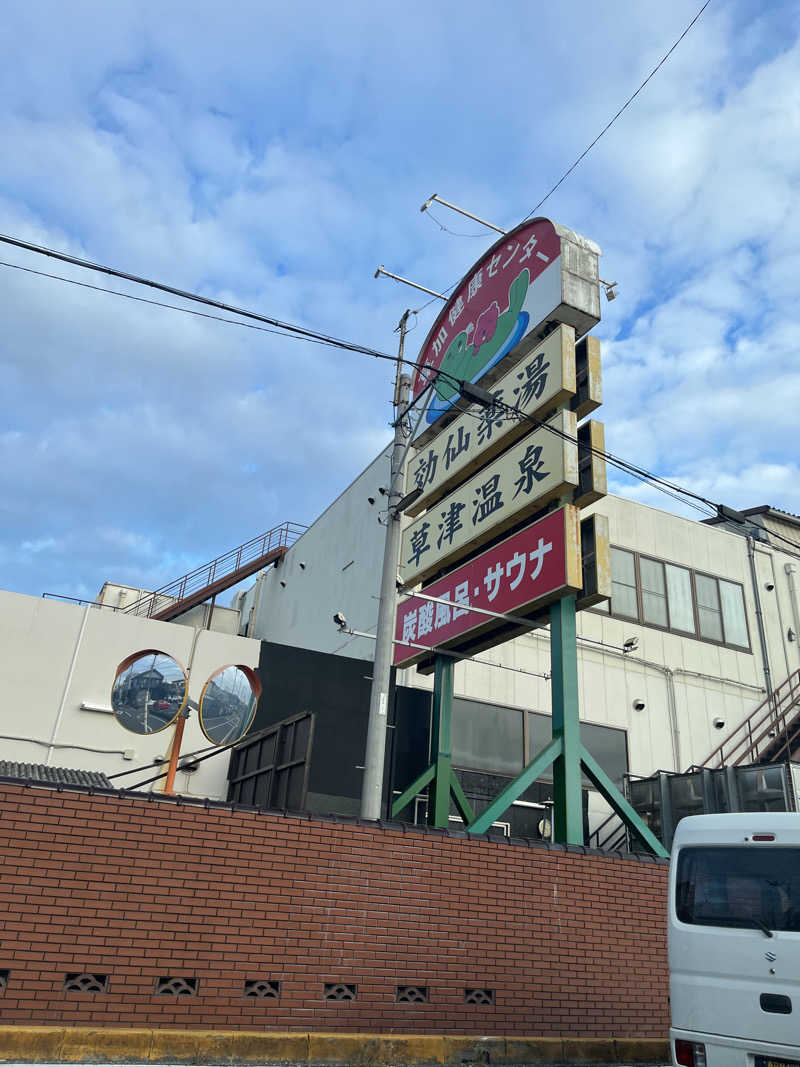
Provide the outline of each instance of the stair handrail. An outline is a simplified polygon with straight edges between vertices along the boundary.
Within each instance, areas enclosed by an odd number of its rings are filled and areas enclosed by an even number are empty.
[[[704,767],[756,762],[761,742],[769,739],[770,730],[786,730],[786,713],[800,701],[800,668],[791,674],[758,705],[698,766]]]
[[[239,569],[244,564],[260,557],[277,548],[290,546],[308,529],[306,525],[286,521],[257,536],[203,565],[143,596],[122,610],[127,614],[152,616],[160,608],[181,600],[212,582],[216,578]],[[235,557],[236,565],[227,571],[223,565],[229,563]]]

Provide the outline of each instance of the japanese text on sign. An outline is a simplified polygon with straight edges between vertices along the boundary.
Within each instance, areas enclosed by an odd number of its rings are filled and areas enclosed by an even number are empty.
[[[453,422],[410,460],[406,478],[406,493],[418,487],[423,494],[408,510],[408,514],[418,514],[433,500],[445,492],[481,461],[487,461],[511,440],[522,435],[526,429],[525,423],[504,409],[504,404],[530,415],[548,410],[574,395],[576,381],[574,331],[570,326],[560,326],[495,384],[492,391],[495,402],[491,407],[464,414]]]
[[[576,485],[578,480],[578,466],[575,415],[562,409],[549,423],[556,432],[544,427],[536,430],[447,496],[406,529],[403,536],[400,570],[403,581],[408,583],[458,558],[554,497]]]
[[[425,594],[437,599],[427,600],[416,594],[399,605],[396,619],[394,663],[404,664],[424,657],[426,648],[457,647],[458,641],[477,630],[484,631],[493,625],[491,618],[469,608],[477,608],[503,614],[529,610],[537,604],[580,588],[580,555],[576,508],[568,506],[554,512],[485,552],[425,589]],[[409,646],[422,645],[422,649]]]

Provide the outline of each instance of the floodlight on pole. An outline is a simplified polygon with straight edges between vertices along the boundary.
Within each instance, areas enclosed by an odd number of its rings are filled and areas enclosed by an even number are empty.
[[[615,287],[619,284],[615,281],[610,283],[602,279],[598,278],[598,280],[605,288],[605,295],[608,302],[615,300],[618,294],[615,290]]]
[[[434,203],[438,203],[502,235],[506,235],[507,231],[468,211],[443,199],[435,193],[420,207],[420,212],[424,212]]]

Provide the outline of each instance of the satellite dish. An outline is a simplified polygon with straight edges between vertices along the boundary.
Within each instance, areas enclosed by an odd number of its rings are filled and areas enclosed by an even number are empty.
[[[552,828],[550,819],[545,817],[540,820],[538,824],[538,830],[541,837],[546,840],[550,840]]]
[[[174,658],[158,650],[148,649],[133,654],[121,662],[117,669],[111,695],[111,705],[118,722],[127,730],[142,735],[154,734],[165,729],[175,721],[185,707],[188,696],[188,683],[185,670]]]
[[[199,721],[204,734],[213,744],[220,745],[232,744],[245,735],[252,723],[262,688],[258,677],[251,668],[239,665],[229,665],[218,670],[210,677],[203,689],[199,704]]]

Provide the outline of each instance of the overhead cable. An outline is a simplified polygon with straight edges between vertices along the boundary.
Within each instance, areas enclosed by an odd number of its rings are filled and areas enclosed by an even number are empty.
[[[283,331],[297,335],[305,339],[331,345],[335,347],[379,358],[390,358],[396,361],[396,356],[390,356],[367,346],[343,340],[281,320],[206,297],[162,283],[41,246],[6,235],[0,234],[0,242],[80,267],[158,290],[189,301],[198,303],[242,317],[252,319]],[[72,279],[58,278],[67,281]]]
[[[522,221],[531,218],[577,167],[610,128],[629,106],[663,65],[687,35],[709,5],[711,0],[706,1],[670,48],[634,92],[619,109],[607,124],[549,191],[525,217]]]
[[[163,303],[44,272],[20,265],[0,261],[1,265],[113,295],[243,327],[342,349],[397,363],[397,356],[281,321],[246,309],[242,309],[164,284],[129,274],[5,235],[0,235],[0,242],[58,259],[86,269],[97,271],[174,294],[184,299],[219,308],[233,314],[267,323],[272,329],[233,319],[229,319],[170,304]],[[580,449],[603,459],[622,472],[702,512],[701,504],[707,507],[709,516],[718,514],[718,505],[709,499],[606,451],[579,444]],[[548,423],[501,402],[495,402],[510,417],[523,419],[573,443],[576,439]],[[440,369],[431,379],[431,383],[438,377],[445,379],[458,391],[466,382]],[[775,537],[799,550],[800,544],[776,533]],[[422,370],[423,364],[404,357],[404,364]],[[404,417],[420,398],[416,397],[404,413]]]

